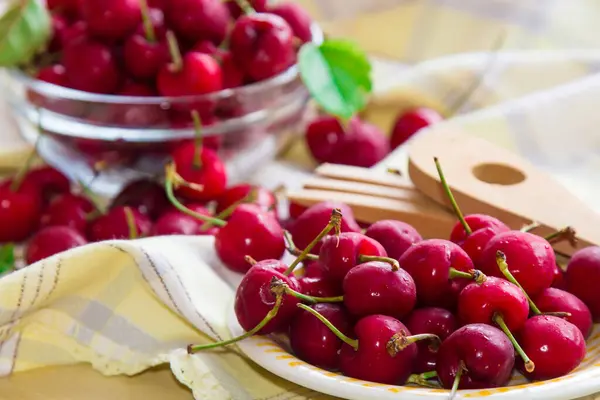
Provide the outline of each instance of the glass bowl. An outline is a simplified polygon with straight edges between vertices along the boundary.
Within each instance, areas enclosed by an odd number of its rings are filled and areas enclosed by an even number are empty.
[[[199,96],[175,97],[138,97],[94,94],[62,87],[34,79],[19,70],[4,70],[2,74],[3,95],[10,106],[24,138],[32,144],[37,143],[39,155],[48,163],[59,169],[74,181],[93,182],[93,190],[104,195],[114,195],[127,181],[161,174],[172,149],[183,142],[194,139],[195,133],[191,116],[191,110],[197,110],[202,120],[203,144],[216,149],[225,162],[232,183],[242,181],[263,164],[271,160],[294,135],[301,131],[308,110],[309,94],[302,82],[297,65],[293,65],[284,72],[267,80],[240,87]],[[322,31],[313,24],[313,42],[320,43],[323,39]],[[38,140],[39,131],[44,135]]]

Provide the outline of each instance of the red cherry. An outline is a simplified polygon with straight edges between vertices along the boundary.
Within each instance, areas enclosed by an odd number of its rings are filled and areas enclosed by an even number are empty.
[[[331,279],[335,281],[341,282],[351,269],[360,264],[369,260],[364,257],[388,257],[384,247],[376,241],[362,234],[354,232],[345,232],[337,236],[332,235],[328,236],[323,239],[319,254],[319,260],[323,265],[327,272],[327,276]]]
[[[209,40],[218,45],[223,42],[227,35],[230,16],[226,6],[221,0],[170,0],[165,11],[169,25],[173,27],[177,34],[187,40],[192,42],[196,42],[200,40]]]
[[[238,4],[236,0],[226,0],[225,3],[229,11],[231,16],[235,19],[239,18],[240,16],[246,14],[242,10]],[[257,12],[266,12],[267,10],[268,0],[249,0],[249,3],[253,10]]]
[[[595,321],[600,321],[600,290],[598,290],[600,283],[600,247],[596,246],[590,246],[577,251],[569,261],[565,275],[567,290],[583,301],[589,308]]]
[[[167,28],[165,20],[165,16],[162,8],[153,6],[150,3],[148,13],[148,19],[150,22],[154,34],[157,39],[164,39],[166,36]],[[142,35],[146,36],[146,31],[143,23],[138,26],[134,34]]]
[[[234,210],[225,226],[221,228],[215,237],[215,248],[220,259],[230,269],[240,272],[246,272],[250,267],[245,257],[249,256],[258,261],[269,259],[280,259],[285,251],[285,245],[283,231],[277,220],[272,214],[262,211],[259,206],[251,204],[241,204]]]
[[[559,265],[556,265],[554,270],[554,274],[553,281],[551,287],[563,290],[567,290],[566,286],[565,275],[565,274],[562,269]]]
[[[468,215],[464,218],[473,233],[468,235],[460,221],[454,227],[450,236],[451,241],[460,245],[467,253],[473,261],[475,266],[479,267],[482,261],[482,257],[483,251],[492,238],[498,234],[510,231],[509,227],[499,220],[488,215],[480,214]]]
[[[279,16],[285,20],[290,26],[295,36],[303,43],[312,41],[312,33],[311,29],[312,23],[312,18],[303,7],[295,3],[279,3],[268,10],[269,12]]]
[[[258,14],[254,14],[241,16],[235,23],[230,34],[230,48],[236,62],[250,78],[259,81],[272,77],[288,69],[295,61],[296,57],[293,44],[293,33],[291,28],[285,20],[273,14]]]
[[[165,11],[170,1],[171,0],[148,0],[148,3],[149,7],[162,10],[163,11]]]
[[[37,227],[41,216],[42,199],[38,188],[22,184],[15,190],[11,190],[11,180],[0,183],[0,243],[15,242],[20,242],[28,238],[34,231]]]
[[[420,334],[434,334],[438,336],[442,342],[459,327],[457,319],[450,311],[440,308],[431,308],[423,308],[415,310],[408,316],[404,322],[406,326],[413,335]],[[438,352],[425,342],[417,342],[418,354],[413,367],[413,373],[420,374],[435,370]]]
[[[381,220],[369,226],[365,233],[365,235],[375,240],[381,244],[387,252],[388,256],[397,260],[401,257],[404,252],[414,244],[424,240],[416,229],[410,225],[401,221],[391,220]]]
[[[416,303],[417,295],[414,281],[410,275],[402,269],[394,270],[389,264],[382,262],[368,262],[356,266],[347,273],[343,281],[344,297],[344,304],[349,312],[356,317],[362,317],[370,315],[379,314],[390,316],[399,319],[403,318],[412,311]]]
[[[544,238],[530,233],[518,231],[508,231],[494,236],[488,243],[482,253],[480,268],[484,274],[500,277],[504,276],[498,266],[496,259],[497,251],[505,253],[509,270],[528,295],[534,297],[552,284],[556,262],[554,251],[551,245]]]
[[[196,235],[200,234],[200,227],[202,226],[203,222],[176,209],[164,212],[157,220],[153,227],[152,236],[175,235]],[[195,212],[210,218],[211,214],[208,209],[202,205],[196,204],[187,204],[186,207]],[[212,228],[204,233],[202,234],[214,234],[219,230],[216,228]]]
[[[83,21],[77,21],[72,25],[66,28],[63,33],[62,38],[62,45],[63,49],[73,44],[86,40],[88,36],[88,29],[87,24]]]
[[[289,334],[291,348],[295,355],[299,358],[315,366],[330,370],[337,370],[339,367],[339,356],[338,354],[343,343],[331,330],[318,319],[308,312],[301,310],[291,323]],[[325,317],[334,326],[346,335],[351,334],[351,318],[341,305],[324,303],[314,305],[311,307]]]
[[[535,365],[534,371],[530,372],[525,370],[521,363],[517,364],[518,369],[530,380],[547,380],[567,375],[580,365],[584,358],[586,353],[585,339],[580,330],[573,324],[561,318],[544,315],[538,315],[527,320],[522,328],[518,333],[518,340],[523,349],[531,358]]]
[[[198,95],[219,91],[223,88],[222,81],[222,75],[220,67],[216,60],[209,55],[195,52],[191,52],[186,54],[183,58],[180,66],[175,66],[175,64],[167,64],[162,67],[158,75],[157,85],[160,93],[164,96],[172,97]]]
[[[260,206],[263,211],[270,211],[276,214],[277,200],[274,194],[264,187],[242,183],[228,188],[219,198],[217,202],[216,212],[217,214],[222,212],[236,203],[244,199],[254,190],[254,198],[252,203]]]
[[[102,39],[113,41],[117,41],[125,38],[137,28],[141,21],[141,10],[139,0],[105,0],[101,1],[93,0],[82,0],[82,12],[83,20],[87,23],[89,31],[92,35]]]
[[[170,203],[165,194],[164,188],[155,181],[147,179],[140,179],[131,182],[124,186],[111,203],[111,208],[126,206],[132,207],[142,213],[147,215],[152,219],[156,219],[165,211],[170,208]]]
[[[144,35],[136,34],[127,39],[124,46],[124,57],[126,68],[132,76],[138,79],[149,79],[155,77],[161,68],[170,61],[170,55],[168,45],[165,40],[153,41],[149,41]]]
[[[417,243],[410,247],[399,259],[400,266],[408,272],[414,280],[417,290],[418,301],[421,305],[447,308],[452,309],[456,303],[459,293],[469,281],[458,276],[452,271],[467,272],[472,271],[474,267],[470,258],[457,244],[441,239],[428,239]]]
[[[63,55],[63,61],[71,87],[79,90],[96,93],[112,93],[117,89],[119,82],[119,72],[113,54],[108,46],[95,42],[82,40],[72,44],[65,49]]]
[[[48,201],[53,197],[60,194],[64,194],[70,192],[70,181],[66,176],[51,166],[42,166],[29,171],[25,176],[22,184],[27,186],[28,185],[37,186],[40,191],[41,191],[43,200]]]
[[[177,189],[177,193],[187,198],[202,202],[210,201],[218,198],[224,193],[227,183],[227,176],[224,164],[215,151],[204,147],[198,150],[195,142],[190,142],[182,145],[175,150],[172,155],[176,168],[177,173],[186,181],[198,185],[202,185],[202,189],[192,188],[186,186],[182,186]],[[200,151],[200,163],[198,167],[196,164],[196,151]]]
[[[280,261],[267,259],[252,266],[244,276],[236,291],[234,310],[239,323],[245,331],[249,331],[256,327],[274,307],[276,300],[276,296],[272,290],[272,284],[273,278],[280,280],[294,290],[299,289],[296,282],[280,272],[288,267]],[[282,304],[275,318],[265,325],[258,333],[264,335],[286,328],[298,311],[297,305],[298,301],[294,296],[283,294]]]
[[[514,348],[504,333],[495,327],[483,324],[472,324],[461,327],[443,341],[439,349],[436,370],[443,388],[450,389],[453,385],[459,370],[462,370],[458,388],[463,389],[476,389],[507,386],[515,363]]]
[[[98,242],[107,240],[122,239],[130,239],[130,228],[127,221],[125,207],[114,207],[106,214],[99,217],[90,223],[88,227],[88,237],[91,241]],[[152,226],[151,220],[145,215],[135,209],[131,209],[134,219],[136,229],[139,236],[145,236],[150,233]]]
[[[404,143],[420,130],[435,123],[442,121],[443,117],[436,111],[428,108],[420,107],[401,113],[396,120],[393,127],[390,140],[391,149],[394,149]]]
[[[288,211],[291,219],[294,220],[296,219],[309,208],[293,202],[289,203]]]
[[[193,47],[192,51],[207,54],[214,57],[219,63],[221,67],[223,83],[223,87],[224,89],[237,87],[243,85],[245,76],[241,68],[236,64],[231,52],[217,47],[211,41],[202,41]]]
[[[341,282],[329,279],[326,269],[320,261],[312,261],[310,262],[305,262],[304,269],[304,275],[299,280],[302,293],[309,296],[320,297],[335,297],[343,295],[343,290]]]
[[[67,76],[65,67],[59,64],[55,64],[47,67],[41,68],[38,72],[37,79],[43,81],[60,86],[68,87],[69,83]]]
[[[361,228],[356,222],[351,208],[344,204],[336,202],[324,202],[313,205],[309,208],[294,221],[289,230],[292,235],[295,245],[302,250],[308,246],[312,241],[328,223],[333,210],[339,208],[342,213],[341,232],[360,232]],[[319,253],[321,247],[321,243],[319,243],[311,250],[315,253]]]
[[[586,339],[591,334],[593,322],[589,308],[578,298],[572,294],[562,290],[554,288],[548,288],[535,297],[534,302],[538,308],[542,313],[555,312],[566,312],[572,314],[564,319],[570,322],[579,328]]]
[[[58,226],[65,226],[85,235],[89,214],[95,210],[93,203],[85,197],[69,193],[66,193],[55,198],[46,209],[41,219],[41,224],[43,227]]]
[[[80,13],[81,9],[80,9],[82,1],[80,0],[46,0],[46,5],[48,9],[56,13],[59,13],[73,19],[78,17]]]
[[[41,230],[34,235],[28,243],[25,252],[25,262],[29,265],[52,256],[59,253],[87,244],[87,240],[77,231],[65,226],[51,226]]]
[[[57,52],[62,50],[64,43],[64,35],[66,30],[68,26],[68,22],[66,18],[58,14],[54,14],[52,17],[52,38],[48,48],[50,52]]]

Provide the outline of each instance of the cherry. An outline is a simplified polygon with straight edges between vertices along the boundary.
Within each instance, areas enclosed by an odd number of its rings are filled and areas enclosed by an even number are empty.
[[[365,235],[375,240],[381,244],[386,251],[388,256],[398,260],[406,250],[414,244],[424,240],[416,229],[410,225],[401,221],[391,220],[381,220],[369,226],[366,231]]]
[[[290,201],[288,208],[288,212],[291,219],[294,220],[296,219],[309,208],[296,203]]]
[[[436,111],[425,107],[419,107],[402,113],[398,116],[393,126],[390,140],[391,148],[394,149],[403,144],[420,130],[435,123],[442,121],[443,117]]]
[[[154,236],[173,235],[196,235],[200,234],[215,235],[219,228],[213,227],[205,231],[201,231],[202,222],[195,218],[176,209],[163,213],[153,226],[152,235]],[[211,215],[208,209],[202,205],[194,204],[189,204],[185,207],[195,212],[210,217]]]
[[[221,213],[228,208],[244,199],[252,193],[253,197],[251,202],[260,206],[263,211],[270,211],[277,215],[277,200],[274,193],[263,187],[244,183],[242,183],[231,187],[224,191],[222,195],[218,198],[216,210],[217,213]]]
[[[223,88],[222,81],[222,74],[221,69],[217,61],[209,55],[203,53],[193,52],[189,52],[182,57],[177,45],[176,39],[172,33],[168,32],[167,34],[172,62],[164,65],[159,71],[157,79],[157,86],[160,93],[164,96],[170,97],[200,95],[221,90]]]
[[[534,371],[525,370],[521,364],[517,364],[517,368],[530,380],[544,380],[551,379],[566,375],[575,369],[584,359],[586,352],[585,339],[579,328],[562,318],[546,315],[538,315],[527,320],[518,334],[519,343],[535,363],[536,367]]]
[[[339,352],[343,343],[329,328],[307,311],[301,311],[293,320],[290,325],[289,336],[291,349],[297,357],[315,366],[330,370],[335,370],[339,369]],[[349,335],[352,329],[350,317],[346,311],[341,305],[326,303],[320,303],[310,307],[316,311],[324,317],[335,327],[344,334]]]
[[[333,236],[329,236],[323,239],[319,254],[319,260],[325,268],[330,279],[337,281],[342,281],[349,271],[357,265],[364,262],[371,261],[379,261],[386,259],[397,265],[397,261],[387,258],[387,254],[383,246],[376,241],[362,234],[354,232],[344,232],[339,235]]]
[[[259,81],[272,77],[284,71],[294,64],[296,56],[293,44],[293,33],[291,28],[285,20],[277,15],[256,13],[257,14],[244,15],[237,19],[230,34],[230,49],[236,62],[250,78]]]
[[[304,270],[304,275],[299,280],[302,294],[309,296],[325,298],[341,296],[343,294],[343,290],[341,282],[335,281],[328,278],[326,269],[320,261],[305,261]]]
[[[476,389],[506,386],[510,380],[515,362],[514,349],[507,337],[503,332],[492,326],[477,323],[463,326],[448,336],[442,343],[439,349],[436,367],[437,374],[443,387],[449,389]]]
[[[88,35],[88,29],[87,24],[83,21],[78,21],[73,24],[65,29],[62,36],[62,46],[63,50],[67,47],[73,44],[78,43],[87,39]]]
[[[93,0],[82,0],[82,12],[83,20],[87,23],[89,32],[96,37],[112,41],[117,41],[125,38],[136,29],[141,21],[140,0],[105,0],[101,1]]]
[[[32,187],[19,184],[13,184],[19,180],[0,182],[0,243],[15,242],[23,241],[33,233],[37,226],[41,215],[41,194]]]
[[[37,74],[36,79],[47,82],[56,85],[60,86],[67,87],[69,83],[64,66],[60,64],[56,64],[39,69]]]
[[[148,5],[153,8],[158,9],[164,12],[167,8],[168,4],[169,4],[170,0],[148,0]]]
[[[29,265],[67,250],[87,244],[87,240],[77,231],[65,226],[50,226],[42,229],[33,236],[28,243],[25,252],[25,262]]]
[[[496,258],[498,250],[505,254],[509,270],[528,295],[534,297],[552,284],[556,262],[555,255],[551,245],[544,238],[530,233],[519,231],[510,231],[496,234],[488,243],[482,253],[480,267],[483,273],[493,276],[502,277],[503,275],[498,266]]]
[[[227,35],[230,16],[226,5],[220,0],[170,0],[165,11],[169,25],[173,27],[177,34],[189,41],[194,42],[201,40],[209,40],[216,44],[221,44]]]
[[[344,304],[349,312],[353,315],[359,317],[376,314],[380,314],[402,319],[412,311],[416,303],[417,295],[414,281],[410,275],[404,270],[383,262],[367,262],[356,266],[348,272],[343,280]]]
[[[80,13],[81,0],[46,0],[46,5],[48,9],[56,13],[59,13],[70,18],[74,19],[78,17]]]
[[[148,217],[137,210],[129,207],[120,206],[111,209],[108,213],[99,217],[91,222],[88,227],[88,238],[92,241],[97,242],[116,239],[133,239],[141,236],[145,236],[149,234],[152,228],[152,222]],[[131,221],[128,215],[129,211],[131,215]]]
[[[227,6],[231,16],[235,19],[239,18],[239,17],[245,13],[239,5],[237,0],[226,0],[225,4]],[[250,7],[256,12],[266,12],[268,7],[268,0],[248,0]]]
[[[164,39],[166,36],[167,28],[165,20],[165,16],[162,8],[152,5],[152,0],[150,0],[148,6],[144,2],[144,0],[140,0],[140,4],[142,9],[142,24],[139,25],[134,34],[143,35],[149,38],[153,36],[157,39]],[[147,19],[145,16],[147,13]],[[145,11],[147,6],[147,11]]]
[[[593,322],[589,308],[578,298],[572,294],[560,289],[552,288],[548,288],[535,297],[535,303],[542,313],[565,312],[571,315],[565,317],[565,320],[570,322],[579,328],[586,339],[591,334]]]
[[[302,43],[309,42],[312,40],[312,30],[311,32],[312,19],[308,13],[299,5],[295,3],[280,3],[268,9],[268,12],[272,13],[281,17],[290,25],[294,34]]]
[[[37,186],[41,192],[44,200],[48,201],[53,197],[60,194],[68,193],[70,190],[70,182],[66,176],[51,166],[40,166],[42,167],[35,168],[29,171],[25,176],[23,181],[23,185],[28,185]]]
[[[54,14],[51,19],[52,25],[52,38],[48,48],[50,52],[56,52],[60,51],[63,47],[64,43],[64,35],[66,30],[68,26],[68,22],[66,18],[58,14]]]
[[[96,209],[95,205],[87,198],[76,194],[67,193],[59,196],[52,201],[45,211],[41,219],[41,227],[58,226],[65,226],[82,234],[85,234],[87,227],[89,217]]]
[[[362,121],[357,117],[351,118],[345,130],[338,118],[331,116],[323,116],[314,120],[308,125],[305,137],[307,145],[316,161],[320,163],[330,163],[357,166],[366,168],[371,167],[386,157],[390,150],[387,140],[383,134],[376,126]]]
[[[87,40],[81,40],[66,47],[63,54],[63,62],[69,79],[70,87],[84,91],[96,93],[112,93],[117,89],[120,77],[116,62],[110,48],[100,43]],[[90,0],[95,3],[97,0]]]
[[[233,88],[238,87],[243,85],[245,77],[244,73],[236,63],[231,52],[217,47],[211,41],[203,41],[193,47],[192,51],[194,51],[207,54],[214,57],[220,65],[222,74],[223,89]]]
[[[122,188],[120,192],[116,195],[111,204],[110,208],[129,206],[148,216],[153,220],[158,218],[165,211],[171,207],[168,199],[165,194],[163,187],[153,180],[147,179],[138,179],[130,182]]]
[[[565,277],[567,290],[583,301],[589,308],[595,321],[600,321],[600,291],[598,290],[600,279],[600,247],[596,246],[592,246],[581,249],[574,253],[567,266]]]
[[[565,278],[565,274],[562,269],[557,263],[554,270],[554,276],[553,281],[551,287],[563,290],[567,290],[566,285]]]
[[[310,207],[297,218],[292,224],[289,229],[295,243],[300,249],[304,249],[320,231],[321,227],[326,225],[331,215],[332,210],[339,208],[343,215],[340,228],[340,232],[360,232],[361,228],[356,222],[354,215],[350,207],[342,203],[336,202],[321,202]],[[314,252],[319,252],[322,244],[318,243],[314,248]]]
[[[177,189],[177,193],[187,198],[202,202],[213,200],[219,198],[225,191],[227,183],[227,177],[225,166],[215,151],[202,146],[202,141],[199,117],[197,112],[193,111],[194,119],[196,123],[196,141],[184,143],[174,150],[172,157],[176,169],[176,173],[185,181],[193,184],[192,186],[188,185],[183,185]]]
[[[441,239],[428,239],[415,244],[405,251],[399,259],[400,266],[410,274],[415,282],[419,304],[425,306],[442,307],[452,309],[456,303],[460,291],[469,283],[468,279],[478,279],[483,278],[475,273],[473,263],[466,253],[457,245],[449,241]]]

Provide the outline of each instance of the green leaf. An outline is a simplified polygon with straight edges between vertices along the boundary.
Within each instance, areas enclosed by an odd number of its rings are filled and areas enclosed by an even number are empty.
[[[347,119],[363,109],[367,103],[368,97],[372,90],[371,65],[365,53],[355,44],[349,41],[336,39],[329,39],[320,44],[308,43],[303,45],[299,53],[299,63],[300,73],[305,84],[314,100],[327,112],[340,118]]]
[[[13,270],[15,266],[15,259],[14,244],[6,244],[0,248],[0,274]]]
[[[13,67],[22,65],[28,63],[34,57],[36,53],[45,48],[52,34],[50,14],[41,0],[13,0],[7,11],[0,19],[0,66],[5,67]]]

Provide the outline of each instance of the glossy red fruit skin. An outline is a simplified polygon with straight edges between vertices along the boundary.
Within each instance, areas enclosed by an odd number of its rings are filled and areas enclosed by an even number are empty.
[[[435,123],[442,121],[443,117],[436,111],[428,108],[419,107],[400,114],[397,118],[393,126],[390,140],[391,148],[394,149],[403,144],[420,130]]]
[[[57,52],[61,50],[63,46],[64,42],[64,34],[68,26],[68,22],[66,18],[58,14],[54,14],[51,19],[52,25],[52,38],[48,48],[50,52]]]
[[[70,180],[63,174],[61,172],[50,166],[42,166],[31,170],[27,173],[23,181],[23,185],[30,185],[37,186],[41,191],[43,200],[47,202],[53,197],[60,194],[64,194],[70,192]]]
[[[220,213],[236,203],[246,198],[252,190],[255,190],[255,199],[252,203],[256,204],[261,207],[262,210],[267,212],[271,211],[277,215],[277,200],[274,193],[264,187],[243,183],[231,187],[224,191],[217,201],[216,214]]]
[[[289,229],[295,244],[301,250],[306,248],[319,234],[326,226],[329,222],[332,212],[335,208],[339,208],[342,213],[341,232],[361,232],[361,227],[356,223],[352,209],[343,203],[335,202],[324,202],[313,205],[309,208],[298,217],[292,224]],[[317,254],[320,250],[322,241],[311,250],[312,254]]]
[[[577,251],[569,261],[565,275],[566,286],[568,291],[576,296],[584,302],[590,310],[595,322],[600,321],[600,292],[598,289],[600,281],[600,247],[596,246],[590,246]]]
[[[292,220],[294,220],[298,218],[303,213],[309,208],[293,202],[290,202],[288,208],[289,215]]]
[[[326,275],[332,280],[341,282],[350,270],[362,262],[358,259],[360,255],[386,257],[387,254],[383,246],[376,241],[360,233],[352,232],[345,232],[337,236],[332,235],[328,236],[323,239],[319,254],[319,260],[323,265],[326,271]]]
[[[527,299],[519,287],[503,279],[494,277],[487,277],[486,281],[480,284],[476,283],[472,283],[465,287],[461,292],[458,299],[458,317],[463,324],[485,323],[486,324],[495,325],[492,319],[495,313],[501,314],[508,328],[512,332],[516,332],[521,328],[527,319],[529,314],[529,305]]]
[[[284,275],[280,271],[287,267],[281,261],[266,259],[251,267],[243,278],[236,291],[234,310],[239,323],[245,331],[249,331],[258,325],[275,305],[276,297],[271,290],[271,283],[274,276],[285,283],[293,290],[299,290],[296,281]],[[280,309],[276,316],[257,333],[264,335],[285,329],[299,310],[297,298],[285,294]]]
[[[80,233],[85,236],[88,222],[87,218],[90,213],[94,211],[95,207],[86,197],[74,194],[68,193],[59,196],[52,201],[46,209],[41,218],[41,227],[60,226],[65,226]]]
[[[293,352],[296,356],[312,365],[329,370],[337,370],[339,367],[339,351],[343,343],[335,334],[313,315],[301,309],[291,323],[289,332],[290,344]],[[322,303],[310,306],[322,315],[338,329],[346,335],[351,335],[352,331],[351,318],[342,305]]]
[[[63,34],[62,43],[63,41],[63,49],[64,49],[73,44],[78,43],[87,39],[88,37],[88,29],[87,24],[83,21],[77,21],[72,25],[66,28]]]
[[[159,183],[149,179],[138,179],[130,182],[122,188],[120,192],[115,196],[111,204],[111,208],[125,206],[129,206],[148,216],[153,220],[157,218],[171,207],[168,199],[165,194],[165,190]]]
[[[320,261],[316,261],[304,263],[304,275],[299,280],[301,288],[301,292],[309,296],[320,297],[335,297],[343,295],[343,290],[341,282],[330,279],[327,275],[327,271]]]
[[[585,340],[579,328],[562,318],[551,316],[538,315],[528,319],[524,326],[517,334],[517,340],[526,353],[535,364],[535,370],[530,373],[524,370],[523,361],[517,361],[517,369],[530,380],[545,380],[557,378],[568,374],[581,364],[586,354],[586,347]]]
[[[227,0],[225,3],[229,11],[232,18],[236,19],[243,15],[244,13],[235,0]],[[266,12],[268,7],[268,0],[249,0],[251,7],[257,12]]]
[[[429,307],[415,310],[403,321],[413,335],[420,334],[434,334],[438,336],[442,342],[459,327],[458,319],[449,311],[442,308]],[[416,359],[413,366],[413,373],[419,374],[435,370],[438,352],[432,348],[427,341],[417,342],[418,352]]]
[[[105,0],[101,1],[93,0],[82,0],[82,12],[83,20],[87,23],[89,32],[94,36],[104,40],[117,41],[124,39],[136,29],[141,21],[141,12],[139,0]]]
[[[170,0],[166,8],[165,12],[168,23],[175,31],[180,36],[184,38],[188,41],[195,42],[202,40],[209,40],[218,45],[221,44],[227,35],[228,27],[230,16],[227,8],[221,0]]]
[[[88,238],[90,241],[97,242],[109,240],[128,239],[130,238],[129,228],[124,207],[114,207],[106,214],[99,217],[90,223],[88,227]],[[131,208],[138,234],[140,237],[148,235],[151,231],[152,227],[152,222],[147,216],[136,209]]]
[[[451,241],[460,245],[469,255],[477,268],[481,263],[481,259],[483,251],[491,239],[498,234],[510,231],[509,227],[499,220],[488,215],[480,214],[465,215],[465,219],[472,231],[472,235],[468,235],[460,222],[456,223],[451,233],[450,238]]]
[[[204,186],[202,190],[193,189],[182,185],[176,190],[177,194],[189,199],[201,202],[207,202],[218,198],[224,193],[227,183],[227,175],[225,166],[216,152],[207,148],[201,148],[201,167],[197,168],[194,165],[194,159],[196,151],[196,147],[195,143],[185,143],[179,147],[173,152],[172,156],[175,163],[177,172],[182,178],[188,182]]]
[[[160,93],[164,96],[171,97],[199,95],[218,91],[223,88],[221,68],[214,58],[206,54],[195,52],[189,52],[183,58],[182,70],[178,71],[172,69],[172,64],[166,64],[159,71],[157,79],[157,86]]]
[[[63,61],[71,87],[78,90],[95,93],[106,94],[115,92],[119,84],[120,76],[116,62],[110,48],[106,45],[90,41],[81,40],[68,46],[64,51],[63,56]]]
[[[562,269],[559,265],[556,265],[555,269],[554,270],[554,274],[553,281],[551,287],[563,290],[567,290],[565,278],[565,274]]]
[[[380,262],[367,262],[356,266],[347,273],[343,281],[344,297],[344,305],[353,316],[360,317],[377,314],[385,315],[400,319],[406,317],[413,309],[416,303],[417,295],[414,281],[410,275],[401,268],[394,272],[388,263]]]
[[[314,159],[319,163],[325,163],[332,159],[333,153],[343,139],[344,135],[344,130],[338,119],[332,116],[326,115],[322,115],[311,121],[307,126],[305,134],[306,143]]]
[[[488,243],[481,256],[480,270],[488,276],[504,277],[496,263],[496,254],[499,249],[505,254],[509,270],[529,296],[534,297],[546,288],[550,287],[554,278],[554,270],[556,266],[556,260],[553,248],[544,238],[530,233],[518,231],[508,231],[494,236]]]
[[[203,223],[203,222],[176,209],[172,209],[162,213],[153,226],[152,231],[152,236],[177,235],[197,235],[200,231],[200,227]],[[202,205],[198,204],[186,204],[187,208],[197,213],[210,217],[211,215],[210,211]],[[208,234],[216,233],[218,229],[211,229]]]
[[[273,14],[258,13],[249,15],[243,15],[235,22],[230,35],[230,49],[236,62],[252,80],[259,81],[272,77],[284,71],[294,64],[296,56],[293,44],[293,33],[291,28],[285,20]]]
[[[428,239],[415,244],[405,251],[399,259],[400,266],[410,274],[414,280],[417,289],[418,303],[422,306],[428,306],[452,309],[455,305],[460,291],[468,284],[469,280],[459,278],[449,279],[450,267],[466,273],[474,268],[473,263],[464,250],[454,243],[441,239]]]
[[[533,299],[533,300],[542,313],[553,312],[569,312],[571,316],[563,318],[579,328],[585,339],[589,337],[592,331],[593,323],[591,313],[588,307],[578,298],[574,295],[563,290],[552,288],[547,288]]]
[[[78,18],[80,13],[80,7],[83,0],[46,0],[46,5],[48,9],[55,13],[58,13],[72,19]]]
[[[312,19],[306,10],[301,6],[295,3],[280,3],[270,8],[268,12],[278,15],[286,21],[291,27],[295,37],[297,37],[301,42],[305,43],[312,40],[312,30],[311,32]]]
[[[22,185],[18,190],[13,192],[10,188],[10,181],[6,181],[0,184],[0,243],[15,242],[20,242],[26,239],[34,232],[38,225],[41,215],[42,200],[38,189],[34,187]]]
[[[87,244],[87,240],[78,232],[66,226],[51,226],[43,229],[36,233],[28,242],[25,252],[25,262],[29,265],[62,252]]]
[[[340,369],[344,375],[353,378],[372,382],[395,385],[404,383],[411,373],[413,363],[417,353],[417,345],[413,343],[393,357],[388,352],[386,348],[387,343],[394,335],[403,331],[410,337],[411,333],[401,322],[394,318],[380,315],[370,315],[359,320],[354,327],[354,335],[358,340],[359,346],[357,351],[345,342],[342,346],[340,353]]]
[[[37,79],[43,81],[60,86],[67,87],[68,85],[68,79],[66,75],[66,71],[63,65],[59,64],[55,64],[47,67],[45,67],[39,70],[37,75]]]
[[[280,259],[285,251],[285,244],[282,229],[275,217],[268,213],[263,212],[258,206],[251,204],[242,204],[235,209],[225,226],[221,228],[215,237],[215,248],[220,259],[226,266],[234,271],[245,273],[251,267],[246,261],[244,256],[249,256],[258,261],[270,259]]]
[[[223,89],[233,88],[238,87],[243,85],[245,78],[244,72],[242,70],[236,63],[231,52],[217,47],[211,41],[202,41],[193,47],[192,51],[207,54],[214,57],[221,66]]]
[[[505,334],[497,328],[484,324],[469,324],[458,329],[444,340],[439,349],[436,370],[443,387],[447,389],[451,388],[459,369],[460,361],[464,363],[467,371],[463,372],[459,385],[459,389],[477,389],[507,386],[515,363],[514,348]]]
[[[156,38],[160,40],[164,39],[166,36],[167,29],[164,12],[162,8],[150,5],[149,14],[149,19],[154,31]],[[135,34],[146,36],[145,29],[143,22],[137,26]]]
[[[372,238],[381,244],[385,249],[389,257],[393,258],[397,260],[401,257],[404,252],[414,244],[424,240],[415,228],[405,222],[394,220],[381,220],[367,227],[365,235]]]
[[[124,57],[125,65],[129,73],[134,77],[141,80],[155,78],[162,67],[170,61],[170,55],[168,45],[165,40],[152,41],[148,41],[144,35],[136,34],[129,37],[124,44]]]

